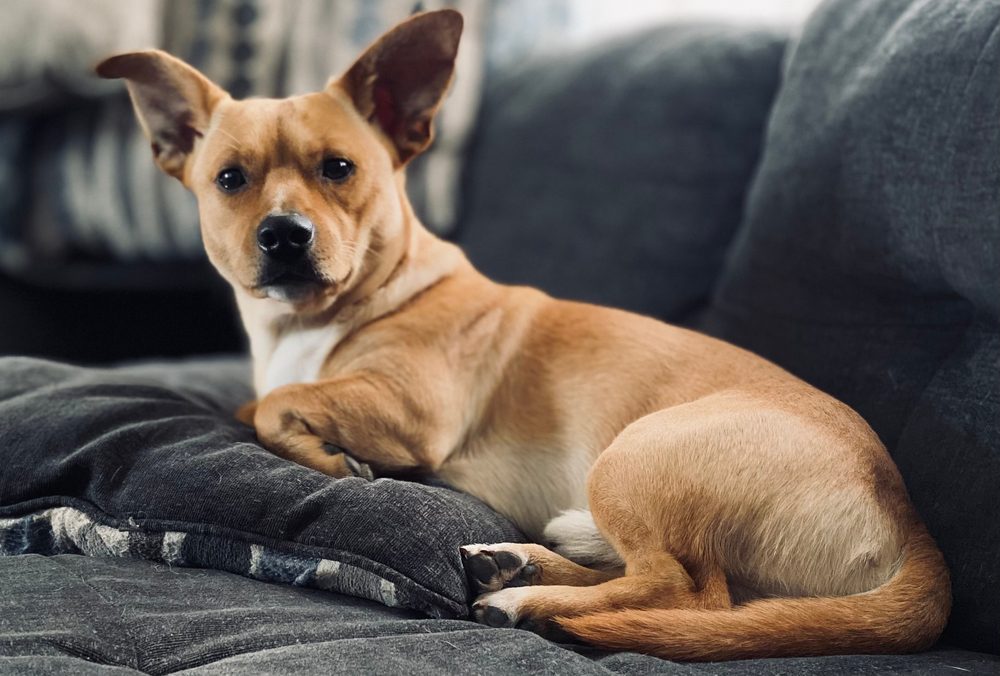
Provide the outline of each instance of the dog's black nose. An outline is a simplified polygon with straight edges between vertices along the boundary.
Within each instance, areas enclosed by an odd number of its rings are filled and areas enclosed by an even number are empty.
[[[292,262],[300,258],[307,252],[311,245],[314,237],[315,229],[312,223],[306,218],[298,214],[269,215],[262,221],[257,230],[257,242],[259,247],[267,256],[282,262]]]

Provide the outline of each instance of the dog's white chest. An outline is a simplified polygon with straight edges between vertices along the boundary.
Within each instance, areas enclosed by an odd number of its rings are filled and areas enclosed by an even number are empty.
[[[258,370],[255,384],[259,398],[279,387],[290,384],[315,382],[327,358],[346,333],[342,325],[334,324],[318,327],[288,330],[275,339],[269,356],[265,357],[263,367]]]

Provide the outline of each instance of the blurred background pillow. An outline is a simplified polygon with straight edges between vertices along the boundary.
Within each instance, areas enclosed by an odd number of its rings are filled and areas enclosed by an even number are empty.
[[[155,46],[165,49],[194,65],[236,97],[285,96],[320,90],[330,77],[346,69],[355,57],[382,32],[415,11],[453,5],[467,18],[457,77],[447,105],[437,121],[438,142],[410,178],[409,189],[418,209],[436,231],[446,231],[454,220],[455,186],[462,149],[477,109],[483,69],[482,38],[488,6],[478,1],[461,2],[394,0],[348,3],[313,0],[291,3],[280,0],[231,0],[164,2],[152,0],[123,4],[106,0],[49,0],[12,5],[4,43],[12,58],[0,68],[0,91],[3,95],[1,178],[20,189],[6,192],[20,197],[3,205],[13,217],[0,220],[4,245],[0,265],[10,274],[29,273],[40,264],[76,260],[156,261],[202,257],[194,199],[176,182],[161,175],[150,160],[149,149],[136,124],[122,84],[101,82],[90,71],[98,59],[113,52]]]
[[[229,291],[206,262],[201,245],[194,199],[179,183],[156,170],[122,84],[93,77],[92,66],[109,53],[148,47],[163,47],[195,65],[237,96],[280,96],[320,89],[330,76],[343,71],[371,39],[413,12],[449,6],[462,10],[466,23],[455,83],[439,117],[435,145],[409,167],[407,186],[418,215],[436,233],[455,238],[458,218],[480,220],[479,229],[463,228],[477,264],[502,256],[482,229],[484,197],[489,189],[508,196],[505,167],[517,149],[507,148],[494,163],[499,185],[480,184],[474,205],[461,203],[469,193],[469,172],[482,177],[491,160],[473,147],[473,131],[484,123],[479,111],[486,89],[502,94],[511,74],[534,62],[543,88],[546,70],[563,59],[574,61],[598,39],[675,19],[716,17],[796,20],[815,0],[672,1],[536,0],[350,0],[139,0],[125,4],[108,0],[40,0],[6,5],[0,65],[0,314],[7,324],[0,336],[0,354],[29,354],[90,362],[236,350],[243,341]],[[690,95],[677,91],[647,100],[645,122],[656,122],[659,109],[690,111]],[[545,289],[570,296],[620,304],[623,297],[538,281]],[[600,100],[571,82],[557,85],[584,96],[563,98],[584,119]],[[503,123],[502,116],[515,115],[523,99],[503,101],[494,96],[489,105],[497,110],[490,124]],[[614,238],[618,220],[611,219],[597,228]],[[627,136],[636,120],[627,115],[620,120],[621,133]],[[585,82],[593,74],[555,65]],[[678,63],[697,66],[698,58],[685,53]],[[648,70],[668,76],[657,58]],[[603,86],[617,81],[614,72],[605,72]],[[710,122],[702,140],[716,137]],[[694,66],[691,78],[709,77]],[[756,151],[738,160],[755,161]],[[624,76],[633,64],[622,62]]]

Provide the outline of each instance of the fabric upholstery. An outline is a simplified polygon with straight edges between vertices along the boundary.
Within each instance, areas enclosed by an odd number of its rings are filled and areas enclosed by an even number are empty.
[[[175,568],[143,561],[65,555],[48,557],[29,555],[0,559],[0,673],[161,674],[189,669],[191,674],[412,674],[416,673],[539,674],[594,676],[613,674],[712,674],[736,676],[779,673],[822,675],[848,673],[913,674],[991,673],[1000,668],[999,657],[947,649],[912,656],[851,656],[684,665],[632,653],[610,654],[584,649],[569,650],[526,631],[488,628],[466,621],[420,618],[416,613],[317,590],[265,584],[219,571]]]
[[[30,359],[3,359],[0,368],[0,555],[78,553],[93,555],[143,558],[173,565],[219,568],[262,580],[337,591],[444,618],[467,615],[468,591],[458,547],[475,542],[520,541],[522,536],[510,524],[475,499],[445,488],[392,480],[334,479],[273,455],[256,444],[253,431],[231,418],[238,404],[251,398],[245,361],[213,361],[137,366],[113,370],[90,370]]]
[[[747,215],[704,327],[717,335],[763,354],[857,409],[873,426],[893,454],[916,505],[944,551],[952,571],[955,603],[948,635],[968,648],[1000,651],[1000,598],[996,571],[1000,542],[1000,521],[994,518],[1000,477],[1000,153],[1000,3],[969,0],[888,0],[864,3],[835,0],[825,3],[810,19],[791,55],[768,128],[763,159],[750,195]]]
[[[616,306],[674,320],[684,320],[704,306],[723,263],[725,250],[739,223],[746,188],[758,158],[763,127],[778,84],[785,37],[775,32],[711,25],[671,25],[628,36],[594,48],[537,60],[490,84],[466,170],[467,194],[458,238],[472,260],[485,274],[499,281],[537,286],[555,295]]]

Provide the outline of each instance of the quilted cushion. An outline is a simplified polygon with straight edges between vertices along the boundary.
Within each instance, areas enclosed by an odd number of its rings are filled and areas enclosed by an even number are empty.
[[[746,220],[704,328],[759,352],[850,404],[869,420],[889,448],[906,481],[914,501],[943,550],[952,570],[955,604],[949,632],[952,640],[976,649],[1000,652],[1000,597],[995,572],[1000,553],[1000,521],[994,518],[1000,473],[1000,80],[1000,3],[971,0],[885,0],[865,3],[831,0],[812,16],[789,58],[785,79],[770,120],[763,157],[749,201]]]
[[[468,593],[458,548],[471,542],[520,540],[521,535],[507,522],[475,499],[446,488],[392,480],[335,479],[272,455],[257,444],[252,430],[231,418],[233,409],[251,396],[243,361],[202,361],[101,370],[80,368],[25,358],[0,359],[0,555],[69,553],[150,559],[174,565],[217,568],[263,580],[331,590],[439,617],[465,617]]]

